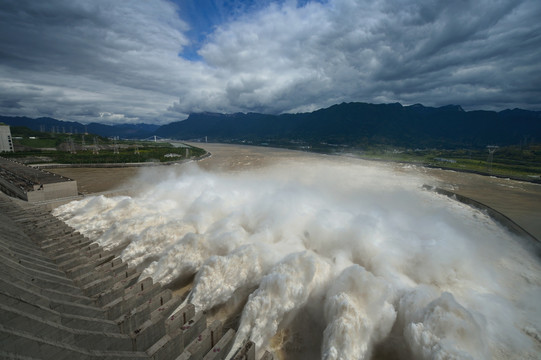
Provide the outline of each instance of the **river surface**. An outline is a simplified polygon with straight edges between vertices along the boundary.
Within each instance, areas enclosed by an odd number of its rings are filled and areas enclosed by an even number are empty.
[[[511,180],[474,174],[393,163],[382,163],[381,166],[394,167],[397,172],[416,173],[427,176],[427,182],[431,185],[443,188],[473,199],[489,206],[504,214],[522,227],[536,238],[541,240],[541,185],[533,183]],[[335,158],[339,161],[363,162],[364,160],[281,149],[261,147],[223,144],[196,144],[191,145],[201,147],[212,153],[211,157],[203,160],[199,163],[202,168],[211,171],[240,171],[267,166],[294,159],[298,160],[324,158],[330,159]],[[131,181],[140,172],[142,168],[58,168],[50,171],[78,181],[79,191],[85,195],[110,192],[117,193],[119,189],[126,189],[130,187]],[[171,166],[151,168],[158,178],[168,171]]]

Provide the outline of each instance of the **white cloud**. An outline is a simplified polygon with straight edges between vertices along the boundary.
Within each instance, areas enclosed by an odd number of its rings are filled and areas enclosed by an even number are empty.
[[[148,121],[160,117],[180,94],[192,87],[194,75],[202,72],[203,66],[182,59],[177,55],[189,43],[183,32],[189,27],[178,16],[174,5],[166,1],[141,1],[127,3],[104,1],[52,1],[44,2],[20,1],[0,5],[2,56],[0,63],[0,77],[4,80],[1,89],[3,94],[19,94],[16,98],[29,116],[40,116],[44,108],[50,109],[48,114],[63,118],[69,117],[82,121],[93,121],[98,112],[124,114],[123,119],[140,117]],[[12,114],[19,114],[22,109],[13,109]],[[1,109],[4,114],[10,114],[9,108]],[[90,107],[97,110],[92,112],[85,111]],[[33,85],[35,90],[23,90]]]
[[[541,15],[541,4],[531,1],[465,1],[459,2],[359,1],[335,0],[325,4],[314,3],[301,8],[290,5],[272,6],[251,17],[243,19],[218,29],[200,52],[204,59],[219,72],[230,106],[257,111],[281,112],[312,104],[323,106],[342,101],[375,101],[384,97],[390,101],[411,101],[434,105],[465,101],[472,107],[496,107],[508,105],[501,99],[481,98],[477,101],[475,94],[491,88],[490,93],[512,91],[516,96],[509,95],[509,103],[522,102],[522,106],[539,106],[537,95],[521,91],[526,83],[514,85],[500,69],[516,73],[520,79],[531,83],[530,78],[540,66],[532,59],[541,55],[541,42],[526,35],[541,30],[539,22],[534,19]],[[521,43],[535,43],[539,46],[523,48]],[[446,99],[437,95],[446,92]]]
[[[233,16],[220,15],[222,19],[230,19],[211,32],[199,51],[202,61],[191,61],[182,57],[184,51],[193,45],[187,36],[190,19],[172,3],[165,0],[143,0],[126,2],[57,0],[40,2],[20,0],[0,3],[0,75],[1,113],[6,115],[53,116],[63,119],[86,121],[99,120],[99,113],[119,114],[110,121],[168,122],[181,119],[195,111],[217,111],[222,112],[253,111],[274,113],[312,110],[344,101],[423,103],[429,105],[461,104],[466,108],[502,109],[508,107],[539,108],[541,74],[539,62],[541,55],[541,2],[534,0],[425,1],[391,0],[374,1],[336,0],[309,3],[292,1],[274,2],[263,0],[244,6],[237,1],[232,8]],[[216,1],[216,8],[223,12],[228,10],[222,1]]]

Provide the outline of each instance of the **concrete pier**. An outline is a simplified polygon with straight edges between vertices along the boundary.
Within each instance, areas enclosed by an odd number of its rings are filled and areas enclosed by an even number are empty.
[[[30,167],[12,160],[6,158],[0,157],[0,190],[9,195],[31,202],[40,202],[66,198],[73,198],[78,196],[77,182],[73,180],[42,170]]]
[[[182,300],[148,278],[140,278],[140,273],[123,263],[116,253],[105,250],[51,215],[45,207],[19,200],[0,193],[0,358],[29,359],[148,359],[164,360],[171,359],[225,359],[235,339],[235,329],[224,329],[219,321],[208,323],[205,314],[196,312],[193,304],[188,304],[176,312]],[[242,349],[238,349],[235,359],[256,360],[255,347],[251,342]]]

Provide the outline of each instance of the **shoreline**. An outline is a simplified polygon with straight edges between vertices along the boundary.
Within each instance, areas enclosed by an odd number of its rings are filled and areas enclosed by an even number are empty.
[[[409,162],[397,160],[388,160],[376,159],[364,158],[360,157],[360,159],[371,161],[389,162],[403,164],[408,164],[425,167],[425,168],[436,169],[447,171],[453,171],[463,173],[474,174],[482,176],[491,177],[502,179],[507,179],[517,181],[521,181],[536,184],[541,184],[541,178],[536,179],[536,178],[529,179],[529,178],[513,176],[514,175],[509,175],[493,174],[485,172],[475,170],[463,169],[441,166],[421,163],[419,162]]]
[[[371,157],[351,156],[342,153],[331,153],[310,151],[285,147],[267,146],[218,142],[216,143],[204,143],[211,144],[251,148],[283,150],[291,151],[308,154],[344,157],[376,162],[406,164],[425,167],[425,168],[459,172],[503,179],[526,182],[541,185],[541,177],[533,178],[511,175],[507,175],[492,173],[476,170],[464,169],[424,163],[422,162],[375,158]],[[81,168],[114,168],[137,167],[170,166],[168,165],[183,164],[192,161],[201,161],[213,155],[200,143],[192,143],[188,141],[187,142],[202,148],[207,151],[204,155],[191,159],[186,159],[178,161],[156,162],[124,163],[86,163],[58,164],[60,163],[50,164],[45,163],[39,164],[30,164],[27,166],[35,167],[40,169]]]
[[[483,171],[457,168],[431,164],[415,161],[408,161],[376,158],[372,157],[353,156],[343,153],[336,153],[318,152],[294,148],[270,146],[253,145],[247,144],[225,143],[216,142],[218,143],[207,143],[211,144],[250,148],[284,150],[297,152],[305,154],[320,155],[344,157],[369,161],[385,163],[389,163],[408,164],[433,169],[445,170],[478,175],[489,177],[493,177],[501,179],[508,179],[516,181],[521,181],[541,185],[541,175],[537,178],[531,178],[512,175],[505,175],[485,172]],[[202,146],[198,143],[198,147],[205,148]]]
[[[528,238],[541,245],[541,241],[536,237],[503,213],[481,202],[466,196],[444,189],[424,184],[422,187],[427,190],[432,191],[450,198],[485,212],[493,219],[512,232],[522,237]]]
[[[130,163],[91,163],[83,164],[85,163],[71,164],[61,164],[57,163],[53,164],[30,164],[27,166],[43,169],[70,168],[117,168],[140,167],[167,166],[187,163],[193,161],[199,161],[211,156],[212,154],[208,151],[204,155],[194,158],[177,161],[176,160],[164,162],[152,162]]]
[[[351,158],[378,162],[389,163],[408,164],[433,169],[437,169],[447,171],[453,171],[463,173],[474,174],[489,177],[493,177],[501,179],[508,179],[516,181],[521,181],[536,184],[541,184],[541,177],[537,178],[531,178],[521,177],[510,175],[495,174],[476,170],[464,169],[429,164],[413,161],[394,160],[390,159],[384,159],[364,157],[357,157],[349,156],[341,154],[326,154],[324,155],[341,156],[346,156]]]

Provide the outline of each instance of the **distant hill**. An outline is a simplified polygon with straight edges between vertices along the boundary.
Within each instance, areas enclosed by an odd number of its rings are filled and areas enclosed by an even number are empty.
[[[464,111],[459,105],[450,105],[437,108],[424,106],[420,104],[405,106],[398,104],[343,103],[309,113],[270,115],[254,113],[219,114],[215,113],[203,113],[191,114],[188,119],[162,126],[155,133],[160,136],[181,139],[194,139],[207,137],[213,141],[249,140],[253,141],[279,140],[297,140],[310,143],[321,142],[360,146],[377,144],[415,148],[433,147],[438,148],[455,148],[459,147],[478,148],[488,145],[517,145],[523,142],[541,141],[541,112],[516,109],[498,112],[490,111]]]
[[[62,121],[46,117],[35,119],[24,117],[10,117],[0,116],[0,121],[13,126],[24,126],[37,131],[69,133],[90,133],[106,137],[135,138],[143,139],[155,135],[162,137],[183,140],[207,138],[211,141],[237,142],[242,141],[258,143],[266,142],[287,143],[292,141],[313,144],[321,143],[357,146],[385,145],[412,148],[483,148],[488,145],[508,146],[541,141],[541,111],[530,111],[517,109],[498,112],[490,111],[464,111],[459,105],[451,105],[435,108],[417,104],[403,107],[400,103],[384,104],[375,104],[355,102],[340,104],[308,113],[273,115],[254,113],[221,114],[208,112],[191,114],[188,119],[161,126],[146,124],[107,125],[96,123],[84,125],[77,122]]]
[[[34,119],[26,117],[14,117],[0,116],[0,121],[11,126],[23,126],[31,129],[35,131],[63,133],[82,134],[86,132],[105,137],[112,137],[117,136],[121,138],[146,138],[152,135],[159,127],[158,125],[144,124],[134,124],[106,125],[98,123],[92,123],[85,125],[77,122],[63,121],[51,118],[45,117]]]

